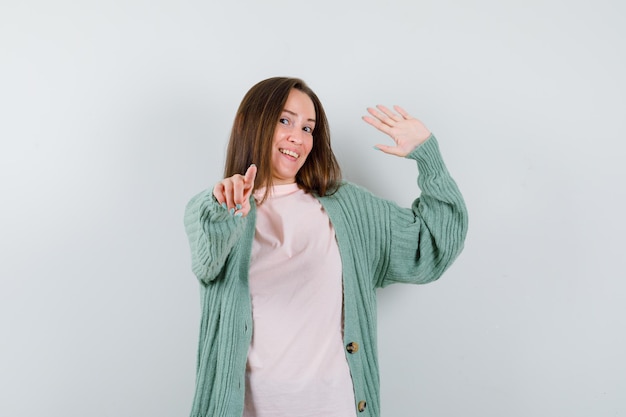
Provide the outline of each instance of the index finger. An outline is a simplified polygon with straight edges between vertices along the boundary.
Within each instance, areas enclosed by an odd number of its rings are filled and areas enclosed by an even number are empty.
[[[363,116],[362,119],[363,120],[378,130],[388,135],[391,135],[391,129],[388,125],[384,124],[378,119],[374,117],[367,116]]]
[[[247,170],[245,174],[244,179],[246,186],[254,187],[254,181],[256,176],[257,170],[257,168],[255,164],[251,164]]]

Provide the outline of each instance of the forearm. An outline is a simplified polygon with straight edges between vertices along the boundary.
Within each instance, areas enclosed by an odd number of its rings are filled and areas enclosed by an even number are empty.
[[[199,280],[206,283],[216,278],[222,269],[232,249],[244,231],[245,218],[235,217],[229,214],[227,210],[220,206],[214,198],[211,190],[207,190],[192,198],[185,209],[184,223],[190,246],[192,263],[192,270]]]
[[[425,283],[438,279],[462,251],[467,231],[468,219],[466,207],[459,189],[446,168],[440,153],[436,139],[432,135],[426,142],[412,152],[406,157],[417,162],[419,173],[418,179],[421,195],[414,201],[411,210],[397,208],[391,212],[391,224],[392,244],[389,268],[382,286],[392,282],[402,282]]]

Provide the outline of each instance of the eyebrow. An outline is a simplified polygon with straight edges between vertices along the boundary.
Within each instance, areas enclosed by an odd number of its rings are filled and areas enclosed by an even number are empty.
[[[298,116],[298,114],[294,112],[287,109],[283,109],[283,113],[284,112],[288,113],[294,116]],[[309,118],[308,121],[311,122],[315,123],[317,121],[314,119]]]

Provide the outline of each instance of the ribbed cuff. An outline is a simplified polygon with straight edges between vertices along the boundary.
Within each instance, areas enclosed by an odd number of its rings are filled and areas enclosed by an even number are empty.
[[[446,170],[446,168],[441,155],[436,137],[432,133],[428,139],[406,156],[406,158],[417,161],[418,167],[422,173],[433,172],[439,172],[442,170]]]

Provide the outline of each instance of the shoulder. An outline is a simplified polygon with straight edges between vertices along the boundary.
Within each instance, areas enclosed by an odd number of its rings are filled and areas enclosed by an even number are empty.
[[[322,197],[316,196],[326,208],[333,207],[345,212],[358,212],[364,214],[366,211],[377,210],[388,201],[377,196],[362,186],[344,180],[336,191],[332,194]]]
[[[317,197],[323,200],[339,200],[348,199],[352,197],[357,196],[363,198],[369,197],[373,197],[373,195],[370,191],[363,187],[351,182],[344,180],[342,180],[339,186],[335,192],[322,197]]]

